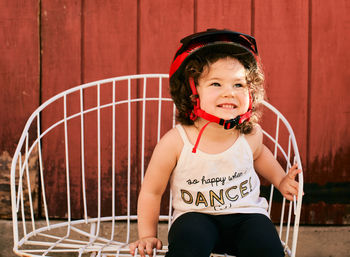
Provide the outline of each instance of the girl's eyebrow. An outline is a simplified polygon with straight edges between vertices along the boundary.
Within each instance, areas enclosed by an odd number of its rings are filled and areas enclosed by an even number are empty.
[[[241,77],[233,79],[234,82],[247,83],[246,77]],[[217,77],[210,77],[206,80],[209,81],[214,81],[212,80],[217,81],[221,81],[224,79]]]
[[[206,80],[212,81],[213,80],[223,80],[221,78],[217,77],[210,77]]]

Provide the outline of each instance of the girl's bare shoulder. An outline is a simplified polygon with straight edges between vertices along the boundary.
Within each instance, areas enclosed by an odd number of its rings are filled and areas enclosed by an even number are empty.
[[[247,141],[251,148],[254,158],[255,159],[259,154],[262,148],[263,142],[263,134],[262,129],[260,125],[256,124],[250,134],[245,135],[245,137]]]
[[[259,124],[255,124],[251,132],[250,133],[245,135],[245,136],[247,139],[248,140],[261,140],[263,135],[261,126]]]
[[[170,153],[174,153],[176,155],[178,155],[180,153],[183,146],[183,142],[179,133],[178,129],[175,127],[174,127],[164,134],[160,140],[157,145],[158,150],[163,151],[168,151],[169,155]]]

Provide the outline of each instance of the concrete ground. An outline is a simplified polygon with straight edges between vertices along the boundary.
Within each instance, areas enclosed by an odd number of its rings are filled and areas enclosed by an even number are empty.
[[[301,226],[300,229],[297,250],[297,257],[350,257],[350,226],[341,226],[337,227],[333,226],[322,227],[306,226]],[[12,251],[13,244],[12,237],[12,221],[0,220],[0,257],[14,257],[16,256]],[[135,236],[137,230],[133,228],[132,234]],[[160,229],[166,231],[166,227],[164,226]],[[161,233],[164,238],[166,233]],[[166,241],[165,237],[162,241]]]

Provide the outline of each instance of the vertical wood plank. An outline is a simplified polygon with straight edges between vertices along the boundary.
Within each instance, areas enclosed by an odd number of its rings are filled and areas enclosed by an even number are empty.
[[[124,75],[137,74],[137,0],[122,0],[120,1],[104,1],[103,5],[98,1],[84,1],[84,28],[83,49],[84,47],[83,73],[84,81],[89,82],[101,79]],[[101,110],[101,176],[102,192],[101,197],[105,207],[102,211],[103,216],[111,216],[112,195],[112,120],[112,108]],[[86,115],[86,142],[85,140],[86,152],[85,156],[87,166],[86,175],[88,190],[88,199],[90,203],[88,207],[90,216],[96,216],[97,212],[98,182],[97,170],[98,164],[97,155],[98,151],[97,146],[97,118],[96,114]],[[120,157],[126,158],[127,148],[127,137],[122,138],[118,137],[116,141],[118,151],[116,155],[118,158],[116,175],[118,176],[118,202],[120,197],[126,197],[126,174],[127,168],[124,163],[127,162]],[[126,134],[128,121],[127,120],[126,109],[123,109],[125,115],[117,114],[116,118],[117,124],[116,130]],[[101,85],[101,104],[112,102],[112,90],[111,85]],[[85,93],[86,107],[90,104],[96,104],[97,91],[89,93]],[[127,96],[127,88],[126,84],[122,87],[117,82],[116,89],[116,93],[117,97],[122,95]],[[127,206],[123,205],[118,207],[118,211],[125,210]],[[124,148],[119,148],[120,145],[124,145]]]
[[[114,1],[110,0],[105,2],[93,1],[88,1],[84,2],[84,37],[83,41],[84,53],[83,69],[84,78],[84,82],[88,82],[118,76],[136,74],[137,46],[137,0],[130,1],[126,0]]]
[[[255,19],[254,30],[265,74],[266,84],[265,83],[267,97],[268,101],[278,109],[290,122],[296,136],[301,156],[305,166],[306,153],[307,125],[308,69],[308,8],[307,1],[300,0],[296,1],[267,1],[255,0]],[[263,116],[263,121],[269,118]]]
[[[0,52],[1,56],[0,61],[0,83],[2,91],[0,95],[0,105],[1,109],[0,124],[2,124],[0,131],[0,151],[8,151],[12,156],[16,146],[15,142],[18,140],[27,119],[31,113],[38,106],[39,100],[39,38],[38,9],[39,5],[37,0],[23,1],[13,1],[9,2],[3,1],[0,4],[0,33],[1,37]]]
[[[197,1],[197,18],[196,22],[197,26],[197,31],[202,31],[211,28],[223,29],[225,28],[236,31],[248,34],[251,34],[251,1],[241,0],[221,0],[215,1],[205,0],[203,1]]]
[[[72,87],[80,84],[81,62],[81,0],[69,1],[50,1],[44,0],[42,3],[41,17],[42,41],[42,100],[43,102],[54,95]]]
[[[10,183],[10,168],[13,155],[24,126],[31,113],[39,105],[39,45],[38,0],[22,1],[15,0],[10,2],[6,1],[0,1],[0,36],[1,40],[0,49],[0,86],[1,90],[0,99],[0,161],[1,165],[0,174],[0,197],[1,201],[0,206],[0,218],[11,218]],[[35,181],[37,173],[34,168],[34,176],[32,177]],[[37,192],[39,187],[36,187],[31,189]],[[34,200],[37,200],[37,195],[33,194]],[[38,157],[36,155],[30,162],[34,160]]]
[[[348,201],[342,202],[340,196],[335,201],[331,197],[347,187],[350,181],[350,164],[349,160],[350,152],[350,141],[349,118],[350,103],[347,98],[348,92],[347,82],[350,77],[348,66],[350,55],[348,49],[350,37],[350,19],[348,14],[350,10],[350,2],[345,0],[333,2],[316,0],[311,0],[311,38],[312,42],[310,51],[311,69],[311,84],[309,102],[309,161],[307,179],[314,184],[328,191],[320,197],[319,192],[312,191],[313,197],[320,200],[316,202],[310,199],[311,204],[306,206],[305,211],[309,222],[315,224],[348,224],[349,210]],[[318,213],[325,213],[325,215],[318,215]]]
[[[194,32],[194,1],[182,0],[177,1],[149,0],[140,1],[139,14],[139,65],[138,69],[139,73],[168,73],[171,63],[176,51],[180,45],[180,39]],[[157,140],[156,131],[151,135],[147,135],[147,141],[151,142],[146,150],[146,164],[153,151],[153,148]],[[156,108],[152,108],[153,112],[147,114],[146,127],[149,127],[153,124],[157,124],[158,113]],[[158,91],[157,82],[153,81],[149,86],[148,96],[158,96]],[[167,82],[164,80],[163,95],[169,95]],[[169,118],[172,112],[172,108],[163,109],[163,113],[168,113]],[[167,207],[168,194],[164,199],[163,207]]]
[[[307,1],[300,0],[294,1],[268,1],[254,0],[254,31],[265,75],[265,85],[267,100],[279,110],[287,119],[290,123],[295,133],[303,165],[305,168],[307,152],[307,118],[308,80],[308,5]],[[262,118],[262,127],[274,135],[276,128],[276,119],[267,111],[265,111]],[[279,139],[283,147],[287,150],[288,137]],[[272,213],[272,219],[275,223],[280,219],[279,214]]]
[[[312,48],[311,57],[312,63],[311,80],[310,111],[310,169],[312,181],[316,183],[323,184],[327,182],[339,182],[350,181],[349,169],[350,140],[349,117],[350,103],[347,98],[348,87],[346,84],[350,77],[350,72],[347,67],[350,59],[350,54],[348,50],[350,38],[350,19],[348,13],[350,6],[349,2],[345,0],[336,3],[312,0]]]
[[[156,0],[147,0],[143,1],[140,1],[140,22],[139,33],[140,54],[139,69],[140,73],[169,73],[170,64],[175,53],[180,44],[180,39],[189,34],[193,33],[194,22],[193,17],[194,12],[193,7],[193,0],[168,1]]]
[[[57,94],[67,89],[80,84],[81,80],[81,1],[47,1],[41,1],[41,21],[42,69],[42,102]],[[66,166],[64,134],[64,128],[62,124],[47,135],[43,140],[44,154],[45,172],[46,194],[49,206],[49,215],[56,217],[67,217],[67,197],[66,188],[61,185],[66,185]],[[77,195],[78,200],[81,193],[79,189],[79,185],[81,180],[79,166],[79,151],[75,151],[70,147],[81,144],[79,134],[75,137],[71,135],[78,133],[78,129],[76,125],[74,129],[70,128],[68,133],[70,149],[69,153],[70,165],[70,171],[71,195]],[[63,118],[63,101],[58,101],[53,105],[46,109],[42,116],[42,129],[43,131],[57,121]],[[72,213],[80,213],[80,201],[71,203]],[[68,106],[76,102],[77,98],[73,99],[67,99]],[[67,126],[71,127],[72,123]]]

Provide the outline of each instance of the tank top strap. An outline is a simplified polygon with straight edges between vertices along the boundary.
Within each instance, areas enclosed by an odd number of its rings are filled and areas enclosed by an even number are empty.
[[[181,137],[184,143],[184,145],[189,146],[191,146],[191,144],[183,127],[181,124],[177,124],[176,127],[176,128],[180,134]]]

